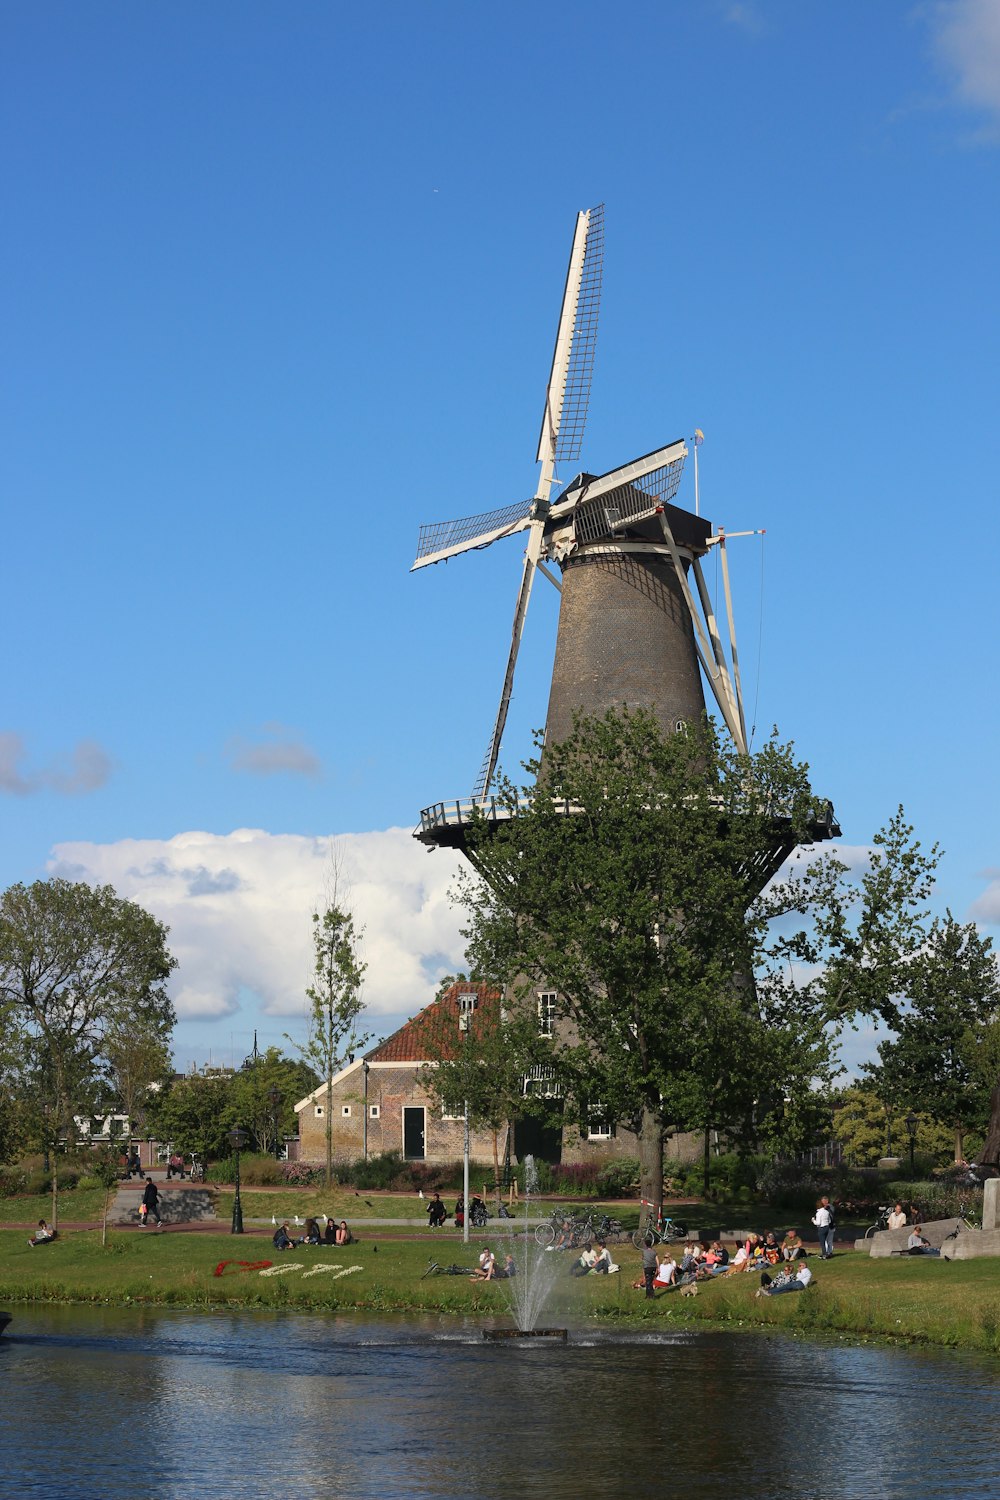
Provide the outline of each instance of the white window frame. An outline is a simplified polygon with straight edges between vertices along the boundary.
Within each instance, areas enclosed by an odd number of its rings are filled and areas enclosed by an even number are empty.
[[[464,1122],[465,1118],[464,1112],[455,1114],[446,1112],[446,1107],[442,1106],[441,1120],[444,1122]]]
[[[342,1107],[342,1118],[351,1118],[352,1114],[352,1108],[350,1104],[344,1104]]]
[[[605,1117],[603,1111],[603,1106],[598,1104],[590,1106],[588,1113],[594,1120],[588,1124],[588,1132],[587,1137],[588,1141],[605,1141],[611,1139],[614,1133],[612,1122]]]
[[[554,1035],[556,1005],[558,996],[556,991],[547,990],[538,992],[537,1006],[538,1022],[538,1032],[540,1036],[550,1038]]]
[[[318,1104],[314,1106],[315,1110],[315,1118],[324,1118],[324,1106]]]
[[[376,1119],[380,1118],[380,1108],[379,1104],[369,1104],[369,1119]]]
[[[472,991],[462,991],[457,996],[460,1015],[470,1015],[477,1009],[478,1005],[479,997],[477,993]]]

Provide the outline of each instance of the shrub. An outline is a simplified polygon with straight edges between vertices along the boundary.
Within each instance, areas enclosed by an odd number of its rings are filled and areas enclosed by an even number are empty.
[[[285,1180],[282,1169],[285,1164],[268,1155],[255,1155],[240,1158],[241,1183],[250,1186],[272,1186],[284,1184]]]
[[[18,1167],[5,1167],[0,1170],[0,1197],[10,1197],[24,1194],[27,1190],[28,1173],[22,1168]]]
[[[625,1198],[633,1195],[640,1175],[640,1164],[637,1158],[623,1157],[607,1163],[602,1167],[597,1183],[598,1196],[609,1198]]]

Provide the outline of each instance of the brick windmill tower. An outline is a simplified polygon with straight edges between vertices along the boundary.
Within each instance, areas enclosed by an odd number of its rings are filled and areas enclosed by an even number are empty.
[[[678,440],[598,476],[584,471],[557,490],[556,464],[579,459],[584,435],[595,351],[603,266],[603,205],[577,215],[536,457],[540,469],[534,497],[494,511],[421,528],[413,571],[524,533],[526,545],[508,658],[495,724],[472,796],[425,807],[415,836],[431,847],[457,847],[468,855],[467,824],[475,808],[489,820],[508,816],[490,798],[533,582],[539,571],[560,593],[559,623],[545,730],[545,743],[559,742],[571,733],[574,712],[594,716],[625,707],[651,710],[665,734],[700,720],[705,711],[704,680],[736,748],[746,754],[747,742],[724,531],[674,503],[689,449]],[[718,547],[726,606],[728,654],[703,573],[701,560]],[[792,850],[796,840],[776,826],[773,851],[757,873],[762,886]],[[839,833],[830,810],[817,817],[815,836],[822,839]]]

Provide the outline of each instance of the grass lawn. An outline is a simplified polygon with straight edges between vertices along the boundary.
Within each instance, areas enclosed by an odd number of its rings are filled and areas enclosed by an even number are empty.
[[[182,1306],[438,1312],[445,1315],[506,1316],[509,1294],[503,1283],[473,1285],[463,1277],[422,1277],[432,1251],[444,1263],[473,1264],[486,1234],[464,1250],[456,1237],[400,1241],[369,1230],[358,1244],[342,1249],[302,1249],[276,1254],[261,1235],[112,1232],[104,1249],[97,1231],[70,1233],[51,1246],[31,1250],[22,1231],[0,1230],[0,1303],[53,1300]],[[574,1326],[590,1320],[626,1320],[635,1326],[721,1324],[736,1328],[778,1328],[803,1335],[869,1340],[890,1339],[1000,1353],[1000,1281],[994,1261],[947,1262],[934,1259],[875,1260],[847,1251],[826,1264],[815,1263],[815,1284],[804,1293],[773,1299],[754,1299],[757,1276],[735,1277],[700,1287],[697,1299],[663,1292],[651,1304],[630,1286],[638,1271],[638,1255],[627,1245],[616,1249],[623,1272],[609,1278],[570,1278],[568,1256],[552,1257],[554,1282],[544,1321]],[[272,1261],[281,1273],[271,1277],[230,1267],[221,1277],[213,1275],[217,1263],[235,1258]]]

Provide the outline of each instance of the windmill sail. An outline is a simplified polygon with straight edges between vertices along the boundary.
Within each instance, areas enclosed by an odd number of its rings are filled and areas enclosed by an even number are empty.
[[[604,204],[579,214],[572,246],[536,458],[543,466],[539,489],[542,498],[549,498],[541,486],[551,482],[552,467],[559,459],[574,460],[579,456],[587,417],[596,344],[603,269],[604,235]]]
[[[488,512],[444,522],[426,524],[420,528],[416,558],[412,566],[411,571],[465,552],[488,546],[494,541],[522,529],[527,526],[534,501],[529,499]]]

